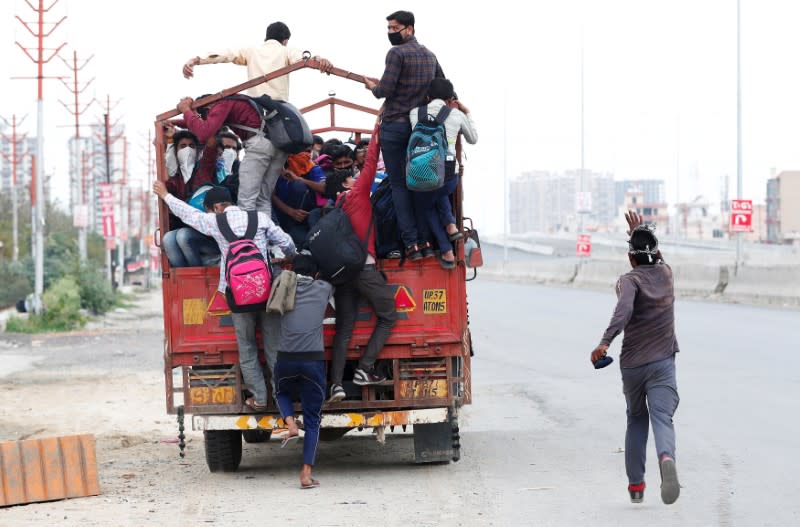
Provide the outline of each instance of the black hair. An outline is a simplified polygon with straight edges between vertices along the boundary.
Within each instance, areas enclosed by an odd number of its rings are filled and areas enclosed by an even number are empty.
[[[400,10],[402,11],[397,11],[387,16],[386,19],[388,21],[394,20],[401,24],[405,26],[415,26],[415,18],[413,13],[409,11],[404,11]]]
[[[321,136],[317,135],[313,135],[313,143],[314,145],[318,144],[323,145],[325,142]]]
[[[656,254],[658,251],[658,241],[651,229],[647,226],[641,226],[634,229],[628,242],[629,246],[629,253],[639,265],[651,265],[656,263]]]
[[[454,97],[454,90],[452,82],[450,80],[443,78],[437,77],[432,79],[428,88],[428,96],[431,100],[436,99],[448,100]]]
[[[328,144],[324,145],[320,153],[330,156],[332,161],[334,161],[339,158],[347,156],[348,157],[352,154],[352,150],[348,147],[340,143],[338,144]]]
[[[228,129],[222,129],[216,134],[215,139],[218,148],[222,146],[222,138],[228,138],[234,140],[236,143],[236,152],[240,151],[242,148],[242,143],[240,138],[234,133]]]
[[[177,145],[182,139],[189,138],[192,142],[195,149],[199,147],[199,140],[195,134],[187,130],[181,130],[176,132],[173,136],[173,144],[175,147],[175,154],[177,157]]]
[[[328,175],[325,180],[325,190],[324,194],[326,198],[335,199],[338,193],[346,190],[343,184],[348,177],[352,177],[354,173],[352,168],[346,169],[334,169],[333,172]]]
[[[292,270],[297,274],[314,278],[318,271],[318,267],[311,254],[308,254],[304,251],[297,254],[292,261]]]
[[[285,23],[281,22],[274,22],[269,25],[266,32],[266,36],[265,40],[276,40],[282,42],[290,38],[291,37],[291,33],[288,27]]]

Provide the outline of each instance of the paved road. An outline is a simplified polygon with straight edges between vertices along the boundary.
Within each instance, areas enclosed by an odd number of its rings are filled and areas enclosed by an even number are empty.
[[[595,372],[587,358],[608,322],[615,299],[612,289],[605,292],[477,281],[471,289],[471,317],[476,338],[475,397],[470,431],[495,431],[494,448],[480,461],[507,481],[498,484],[504,491],[499,498],[513,509],[526,512],[534,525],[715,525],[797,525],[800,521],[800,502],[796,495],[800,459],[797,455],[800,408],[800,359],[796,353],[800,312],[679,300],[676,309],[679,344],[678,379],[681,403],[676,416],[678,465],[683,491],[677,504],[668,508],[660,503],[656,459],[648,459],[648,489],[644,505],[632,506],[627,499],[623,460],[625,414],[619,371],[614,367]],[[612,355],[618,355],[619,342],[612,349]],[[650,455],[655,458],[651,440]]]
[[[682,400],[677,416],[679,472],[683,488],[680,500],[670,508],[660,503],[655,459],[648,460],[649,488],[643,505],[634,506],[628,502],[622,455],[625,418],[618,369],[594,371],[587,357],[606,325],[614,302],[613,293],[479,281],[470,283],[470,308],[476,355],[473,362],[474,404],[462,413],[462,461],[451,465],[415,466],[410,436],[390,436],[382,447],[365,432],[320,446],[318,474],[324,486],[313,492],[296,490],[299,449],[279,449],[277,444],[246,445],[240,472],[209,476],[204,465],[201,436],[192,433],[185,461],[177,458],[174,446],[159,441],[175,433],[173,420],[164,413],[156,298],[144,312],[119,321],[110,332],[42,339],[0,338],[0,371],[8,355],[33,357],[35,368],[6,377],[0,385],[0,439],[92,431],[96,432],[103,496],[0,510],[0,525],[76,525],[80,526],[242,524],[262,515],[265,521],[301,525],[601,525],[662,526],[795,525],[800,522],[796,477],[800,470],[796,451],[800,394],[800,360],[795,353],[800,312],[686,301],[677,305],[679,339],[683,350],[678,360],[678,379]]]

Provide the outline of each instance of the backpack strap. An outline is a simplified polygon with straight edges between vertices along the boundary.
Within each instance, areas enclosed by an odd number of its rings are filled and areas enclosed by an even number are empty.
[[[248,223],[245,234],[241,239],[248,239],[253,240],[257,232],[258,226],[258,211],[248,211]]]
[[[436,124],[443,124],[450,114],[452,109],[446,104],[444,104],[435,117]]]
[[[217,225],[221,233],[226,240],[231,243],[239,239],[233,232],[227,220],[226,212],[221,214],[217,214],[216,219]]]
[[[421,106],[417,108],[418,116],[418,122],[421,123],[428,120],[427,104],[422,106]]]
[[[261,128],[257,129],[240,124],[226,123],[230,128],[235,128],[253,133],[258,133],[264,131],[265,123],[265,112],[257,102],[250,96],[238,94],[235,94],[230,96],[224,97],[224,99],[248,102],[261,119]]]
[[[224,237],[229,243],[245,239],[254,239],[256,233],[258,228],[258,220],[257,211],[247,211],[248,217],[248,222],[246,230],[242,237],[237,236],[232,230],[228,221],[225,213],[219,214],[216,215],[217,226]]]
[[[374,209],[370,217],[370,222],[368,228],[365,238],[360,240],[362,247],[367,254],[368,252],[368,245],[374,222]],[[348,193],[349,192],[345,192],[337,202],[335,206],[337,208],[342,208]]]

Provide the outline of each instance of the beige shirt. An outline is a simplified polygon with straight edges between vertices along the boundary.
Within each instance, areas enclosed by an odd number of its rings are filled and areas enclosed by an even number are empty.
[[[285,46],[275,40],[268,40],[258,47],[252,47],[235,50],[225,50],[219,53],[210,53],[204,57],[200,57],[199,64],[231,63],[247,66],[248,79],[259,77],[301,60],[303,51],[299,49]],[[288,101],[289,95],[289,75],[285,75],[267,82],[260,84],[247,90],[247,94],[254,97],[265,94],[275,99]]]

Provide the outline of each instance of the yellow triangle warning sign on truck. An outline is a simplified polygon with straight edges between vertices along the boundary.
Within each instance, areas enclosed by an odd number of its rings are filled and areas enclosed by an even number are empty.
[[[403,284],[397,287],[394,298],[397,312],[407,312],[412,311],[416,308],[416,304],[408,289]]]

